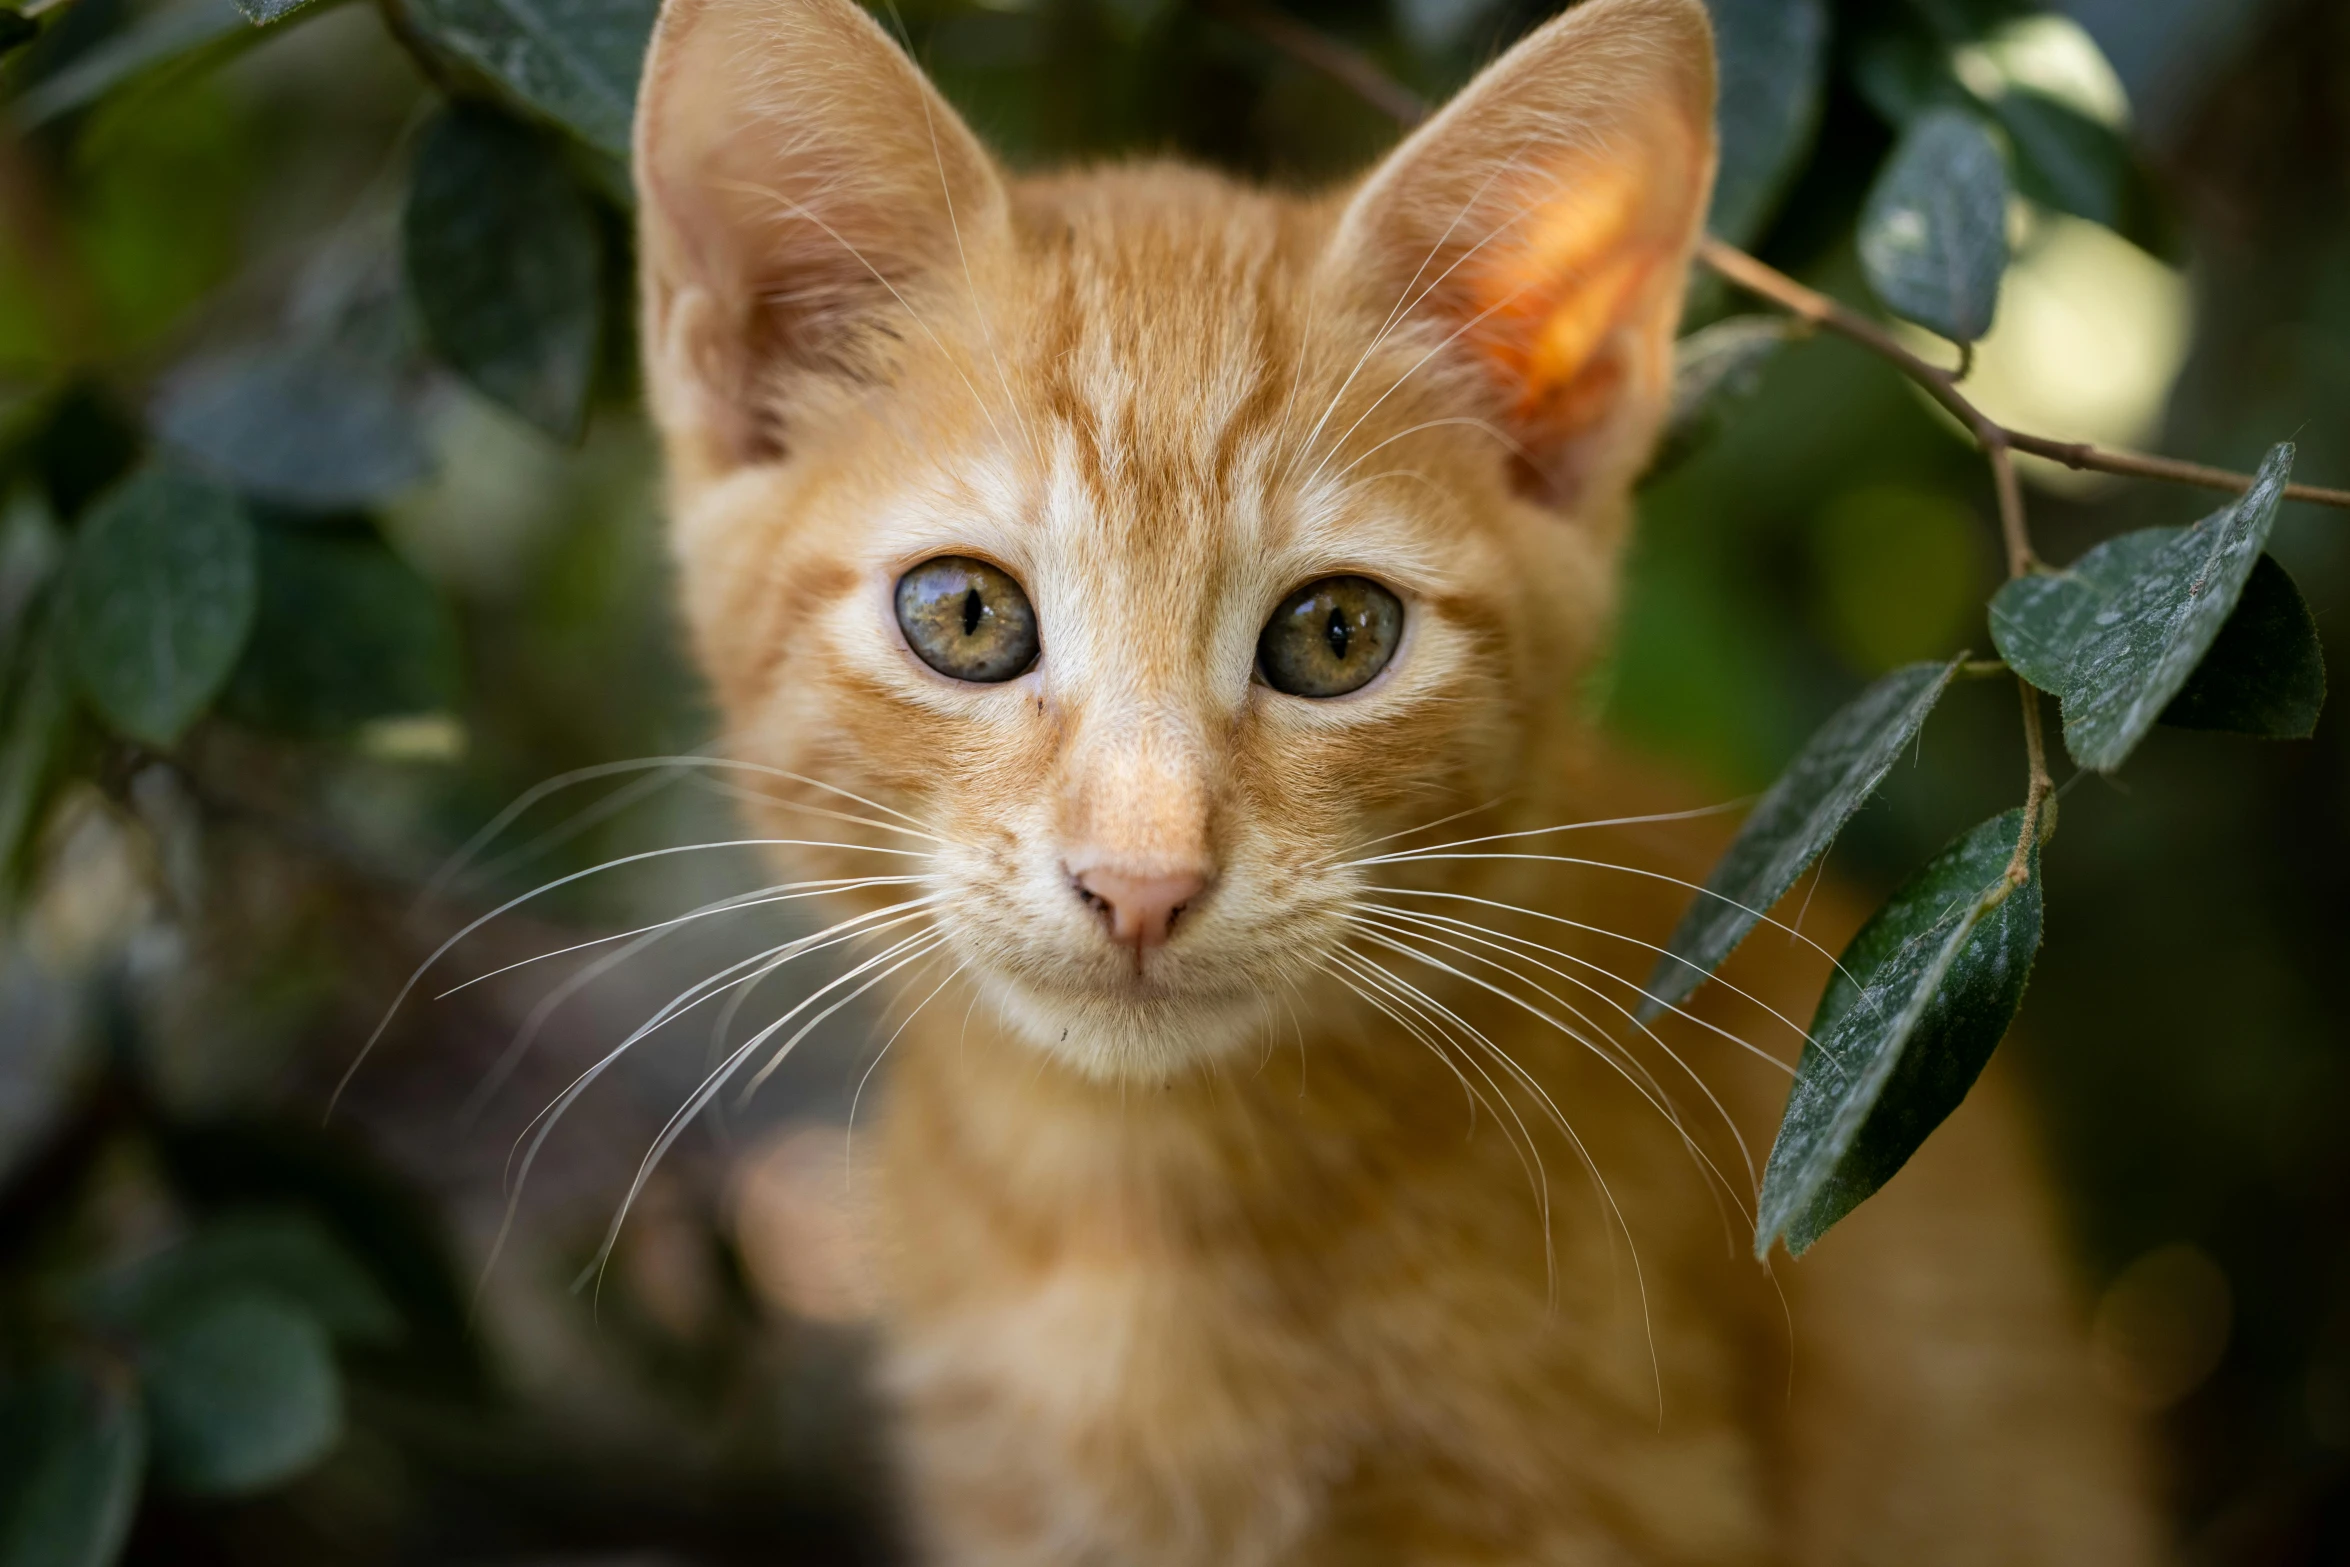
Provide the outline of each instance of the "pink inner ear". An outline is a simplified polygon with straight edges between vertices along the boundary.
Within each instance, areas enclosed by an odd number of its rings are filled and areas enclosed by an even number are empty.
[[[1653,393],[1662,386],[1677,300],[1675,269],[1689,229],[1700,150],[1677,133],[1659,129],[1650,143],[1626,156],[1564,156],[1495,204],[1510,212],[1508,231],[1465,264],[1450,306],[1468,326],[1463,340],[1494,377],[1519,438],[1541,460],[1543,488],[1572,490],[1582,474],[1575,443],[1617,413],[1627,392]]]

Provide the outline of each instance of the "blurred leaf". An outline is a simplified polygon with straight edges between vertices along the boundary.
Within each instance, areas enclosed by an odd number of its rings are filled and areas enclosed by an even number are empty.
[[[27,611],[23,638],[12,648],[13,666],[0,672],[6,683],[0,686],[0,888],[13,883],[41,826],[52,791],[60,775],[74,728],[75,711],[57,598],[45,593]]]
[[[68,632],[80,688],[116,730],[162,749],[174,745],[221,689],[237,661],[253,622],[258,589],[253,525],[235,497],[202,480],[150,468],[100,498],[78,531],[65,580]]]
[[[406,282],[436,353],[482,390],[560,440],[575,440],[580,431],[595,367],[601,308],[601,247],[593,209],[556,148],[538,133],[484,107],[459,104],[446,109],[419,138],[404,221]]]
[[[592,145],[621,158],[627,157],[636,88],[659,0],[405,0],[406,14],[433,43],[495,80],[521,102],[556,121]]]
[[[148,1411],[159,1471],[176,1488],[199,1495],[241,1494],[272,1486],[314,1464],[337,1442],[342,1430],[341,1391],[326,1332],[313,1317],[271,1293],[207,1295],[155,1328],[142,1345]]]
[[[1734,244],[1745,246],[1759,233],[1791,176],[1801,165],[1817,125],[1826,57],[1828,17],[1824,0],[1706,0],[1714,25],[1718,67],[1717,121],[1720,133],[1720,159],[1708,222],[1709,231]]]
[[[140,1406],[127,1388],[106,1384],[61,1366],[50,1366],[15,1387],[0,1404],[0,1567],[106,1567],[120,1556],[135,1515],[145,1461],[146,1432]]]
[[[1890,125],[1903,127],[1930,107],[1964,107],[1974,101],[1950,70],[1947,50],[1906,28],[1883,28],[1865,37],[1854,50],[1851,67],[1852,81],[1860,96]]]
[[[409,394],[375,358],[310,342],[241,349],[183,366],[167,380],[152,415],[158,437],[212,472],[257,497],[321,511],[361,506],[395,493],[424,475],[430,463]]]
[[[2241,596],[2210,649],[2178,695],[2162,712],[2160,723],[2183,728],[2227,731],[2270,738],[2307,738],[2313,735],[2323,707],[2327,682],[2322,648],[2314,618],[2288,572],[2265,553],[2257,562]]]
[[[2190,529],[2150,529],[2112,539],[2089,552],[2067,570],[2011,580],[1993,597],[1990,614],[1993,639],[2008,662],[2036,686],[2061,697],[2066,748],[2079,765],[2108,773],[2120,765],[2181,692],[2220,634],[2260,559],[2291,470],[2294,447],[2284,442],[2271,449],[2248,492]]]
[[[348,735],[372,719],[447,710],[456,701],[458,662],[454,621],[437,592],[378,540],[265,527],[260,533],[261,594],[254,634],[222,700],[223,711],[250,725],[299,737],[332,738]]]
[[[1991,100],[1990,108],[2012,141],[2017,157],[2017,178],[2021,193],[2037,202],[2112,228],[2121,224],[2130,171],[2130,155],[2126,144],[2116,132],[2057,99],[2029,89],[2012,89]]]
[[[1728,317],[1681,338],[1675,345],[1671,400],[1656,452],[1642,478],[1651,481],[1679,465],[1710,441],[1730,414],[1759,390],[1764,370],[1777,351],[1801,330],[1790,317],[1757,314]]]
[[[2043,922],[2038,846],[2030,854],[2030,880],[2012,890],[2005,876],[2024,820],[2018,809],[1976,827],[1908,880],[1849,943],[1818,1007],[1768,1164],[1758,1210],[1757,1256],[1782,1235],[1796,1257],[1886,1182],[1963,1099],[2015,1016],[2039,945]]]
[[[365,1343],[386,1343],[398,1335],[400,1319],[371,1277],[320,1223],[300,1212],[240,1214],[214,1222],[183,1243],[99,1277],[86,1290],[84,1306],[94,1317],[119,1326],[152,1328],[180,1317],[208,1298],[259,1291],[301,1308],[334,1336]]]
[[[2008,261],[2006,222],[2008,186],[2004,160],[1981,123],[1962,111],[1936,108],[1921,114],[1909,127],[1869,193],[1861,219],[1859,251],[1871,287],[1893,312],[1955,341],[1972,342],[1987,332],[1995,315],[2001,279]]]
[[[1637,1016],[1648,1021],[1693,992],[1822,853],[1870,796],[1929,715],[1959,668],[1956,660],[1945,664],[1918,663],[1888,674],[1837,711],[1805,744],[1760,801],[1678,925],[1648,979]]]
[[[18,129],[29,130],[88,105],[147,70],[186,55],[246,29],[246,19],[233,0],[174,0],[36,83],[13,103],[11,116]]]

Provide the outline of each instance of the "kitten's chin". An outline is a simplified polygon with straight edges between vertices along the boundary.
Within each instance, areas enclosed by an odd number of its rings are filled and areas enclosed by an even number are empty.
[[[1066,1067],[1096,1081],[1161,1080],[1242,1050],[1266,1037],[1272,1010],[1265,999],[1254,994],[1137,996],[1073,992],[1049,993],[1004,977],[991,977],[984,983],[987,997],[1000,1016],[1029,1043]]]

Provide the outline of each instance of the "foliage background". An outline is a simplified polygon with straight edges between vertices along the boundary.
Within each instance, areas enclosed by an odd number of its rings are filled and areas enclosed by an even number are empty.
[[[433,331],[399,264],[410,166],[443,90],[481,91],[464,62],[431,45],[433,6],[341,4],[252,28],[214,0],[73,0],[8,58],[0,151],[0,643],[10,660],[0,731],[0,845],[13,859],[0,988],[0,1367],[17,1399],[60,1354],[100,1384],[151,1352],[75,1305],[100,1281],[220,1222],[305,1214],[400,1324],[338,1350],[340,1411],[318,1461],[231,1496],[161,1478],[141,1492],[128,1558],[180,1562],[882,1560],[890,1550],[852,1333],[779,1312],[742,1191],[780,1127],[842,1116],[876,1041],[845,1018],[746,1113],[680,1146],[593,1299],[568,1293],[644,1146],[701,1067],[706,1029],[641,1052],[552,1138],[477,1308],[467,1300],[499,1228],[508,1141],[619,1030],[740,946],[680,939],[604,976],[490,1095],[478,1091],[552,981],[534,968],[406,1011],[323,1130],[318,1112],[409,967],[463,921],[540,882],[645,847],[728,837],[723,792],[663,775],[612,778],[534,812],[461,878],[434,871],[509,799],[566,769],[696,747],[709,721],[671,625],[651,461],[629,365],[624,184],[608,151],[530,131],[576,190],[596,332],[572,339],[588,406],[575,435],[562,385],[517,391],[552,437],[419,352]],[[2159,731],[2122,784],[2081,781],[2049,853],[2048,940],[2011,1051],[2039,1091],[2112,1390],[2158,1422],[2168,1496],[2190,1561],[2273,1564],[2350,1559],[2350,1092],[2340,955],[2350,948],[2350,743],[2333,715],[2303,745]],[[2104,434],[2241,469],[2290,436],[2307,481],[2350,485],[2350,14],[2332,0],[2070,0],[2131,101],[2130,256],[2046,218],[2024,240],[2008,297],[2043,347],[1986,345],[1983,378],[2061,390],[2066,359],[2112,371],[2049,417],[2091,419],[2099,395],[2154,422]],[[1999,570],[1983,464],[1883,365],[1823,339],[1789,349],[1719,440],[1647,490],[1627,624],[1596,699],[1618,732],[1735,795],[1761,786],[1823,715],[1884,667],[1985,641],[1978,608]],[[389,401],[316,494],[257,505],[264,555],[344,562],[263,603],[219,711],[167,748],[109,739],[83,717],[48,724],[52,764],[27,774],[27,680],[44,589],[90,501],[197,412],[239,406],[198,372],[292,342],[367,365]],[[907,3],[915,48],[980,130],[1016,162],[1169,150],[1286,182],[1337,177],[1392,139],[1380,115],[1212,14],[1168,0]],[[1874,37],[1987,34],[2012,8],[1950,0],[1837,5],[1817,137],[1756,250],[1856,301],[1852,217],[1893,136],[1867,90]],[[2012,694],[1962,687],[1837,853],[1836,874],[1882,889],[2018,792]],[[740,860],[679,855],[566,887],[466,946],[464,976],[756,884]],[[1393,10],[1327,2],[1296,9],[1437,96],[1543,11],[1516,1],[1398,0]],[[2204,498],[2124,482],[2034,491],[2040,549],[2059,561],[2124,528],[2192,519]],[[2350,522],[2289,507],[2273,541],[2335,647],[2350,616]],[[41,114],[60,86],[160,32],[178,42],[83,104]],[[22,1546],[28,1457],[0,1453],[0,1563]]]

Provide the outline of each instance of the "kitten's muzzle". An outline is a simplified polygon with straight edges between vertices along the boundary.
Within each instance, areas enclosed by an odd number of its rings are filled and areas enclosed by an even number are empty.
[[[1113,942],[1134,949],[1138,965],[1145,950],[1165,945],[1182,913],[1207,890],[1204,875],[1190,871],[1144,874],[1121,870],[1111,865],[1098,865],[1071,873],[1071,885],[1077,896],[1104,918]]]

